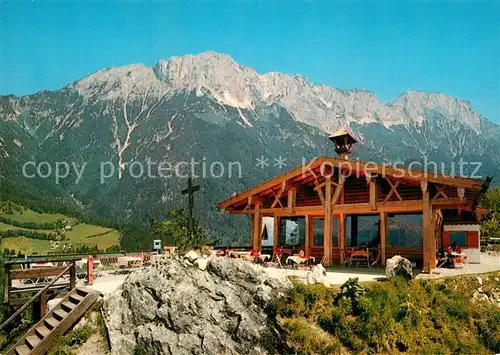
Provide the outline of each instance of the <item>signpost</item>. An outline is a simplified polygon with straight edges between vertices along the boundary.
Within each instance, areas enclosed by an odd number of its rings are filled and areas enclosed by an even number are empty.
[[[192,183],[192,179],[190,176],[188,179],[188,186],[187,188],[182,190],[182,195],[188,194],[188,201],[189,217],[188,228],[191,234],[193,232],[194,228],[193,210],[194,204],[194,192],[198,191],[200,189],[199,185],[193,186]]]
[[[162,244],[161,240],[157,239],[156,238],[153,242],[153,250],[159,253],[161,253],[162,245]]]

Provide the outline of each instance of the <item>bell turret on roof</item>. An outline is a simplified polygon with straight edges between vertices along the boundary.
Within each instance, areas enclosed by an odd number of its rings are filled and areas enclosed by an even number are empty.
[[[352,153],[352,147],[357,141],[349,131],[345,128],[341,128],[333,134],[329,136],[329,140],[331,140],[334,144],[336,153],[341,157],[346,160],[348,159],[348,154]]]

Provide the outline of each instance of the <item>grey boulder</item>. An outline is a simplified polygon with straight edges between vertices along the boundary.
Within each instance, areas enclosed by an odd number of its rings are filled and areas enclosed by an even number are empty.
[[[104,316],[111,344],[111,353],[121,355],[138,353],[157,354],[252,354],[280,353],[284,346],[277,324],[271,315],[275,301],[286,296],[293,286],[287,279],[271,277],[262,267],[238,259],[203,259],[203,265],[207,261],[206,265],[189,266],[179,257],[174,257],[131,274],[117,291],[105,299],[104,308]]]
[[[395,255],[395,256],[391,258],[386,260],[386,279],[390,279],[398,275],[402,275],[404,277],[409,280],[413,278],[412,266],[411,262],[407,259],[399,255]]]

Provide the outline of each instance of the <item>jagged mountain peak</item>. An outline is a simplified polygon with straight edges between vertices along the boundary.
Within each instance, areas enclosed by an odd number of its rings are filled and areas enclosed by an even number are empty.
[[[163,66],[169,62],[174,63],[189,63],[191,67],[202,67],[208,65],[212,67],[216,67],[224,65],[244,68],[234,60],[230,55],[216,52],[214,51],[208,51],[197,54],[188,54],[181,56],[173,56],[168,59],[160,59],[154,67]]]
[[[469,101],[463,99],[450,96],[443,93],[432,93],[421,91],[407,91],[399,96],[392,104],[393,107],[400,108],[405,108],[411,119],[418,122],[422,122],[426,110],[433,110],[446,118],[468,126],[478,133],[481,131],[481,116],[473,107]]]
[[[166,83],[176,86],[196,87],[197,85],[210,84],[216,84],[221,85],[224,80],[234,80],[254,78],[258,75],[254,69],[240,65],[230,56],[226,54],[221,54],[213,51],[209,51],[194,55],[174,56],[167,60],[162,59],[157,62],[153,69],[158,79]]]
[[[342,127],[354,124],[382,123],[387,129],[393,126],[412,124],[422,125],[428,111],[434,111],[453,121],[469,127],[479,134],[481,127],[481,118],[468,101],[451,97],[440,93],[428,93],[421,91],[406,91],[390,104],[382,103],[371,90],[361,89],[343,90],[321,84],[314,84],[301,75],[291,75],[275,72],[259,74],[254,69],[238,64],[230,55],[209,51],[197,54],[172,57],[167,60],[160,60],[152,67],[139,64],[103,69],[70,85],[87,99],[112,100],[122,97],[128,100],[136,98],[141,99],[144,95],[167,96],[175,94],[180,91],[196,91],[199,96],[209,95],[216,99],[220,104],[246,110],[254,110],[257,106],[277,104],[285,108],[295,120],[309,124],[329,133]]]
[[[163,83],[157,79],[151,67],[148,67],[142,64],[133,64],[131,65],[108,68],[100,70],[92,74],[69,85],[67,88],[76,90],[84,97],[88,99],[110,100],[132,96],[138,96],[142,93],[148,93],[153,92],[158,95],[164,93],[167,89]]]

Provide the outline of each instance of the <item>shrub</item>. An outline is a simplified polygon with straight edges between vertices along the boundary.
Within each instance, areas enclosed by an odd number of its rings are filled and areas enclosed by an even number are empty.
[[[479,284],[475,276],[433,281],[419,280],[406,281],[403,277],[396,277],[390,281],[359,284],[358,280],[350,280],[340,287],[339,291],[334,288],[327,288],[322,285],[311,285],[297,284],[292,292],[289,299],[278,304],[277,310],[280,322],[286,330],[287,340],[297,353],[322,353],[314,349],[317,339],[328,339],[342,346],[333,348],[355,353],[446,353],[487,354],[500,352],[500,309],[489,302],[476,300],[472,297]],[[500,273],[489,277],[489,282],[483,281],[483,291],[489,292],[500,288],[500,282],[494,281]],[[319,336],[318,329],[330,337]],[[314,339],[305,338],[308,331]]]
[[[359,304],[361,297],[366,294],[365,288],[359,284],[359,278],[349,278],[344,284],[340,286],[340,291],[338,295],[337,300],[342,299],[349,299],[355,307]]]
[[[203,229],[195,221],[192,233],[188,230],[189,222],[188,217],[184,215],[182,210],[170,210],[167,214],[167,221],[152,221],[151,232],[152,239],[160,239],[164,243],[167,241],[173,241],[174,245],[176,246],[179,253],[183,253],[193,249],[199,249],[208,242],[206,239]]]
[[[339,353],[343,347],[340,341],[334,336],[325,331],[316,325],[302,318],[291,318],[287,319],[283,319],[282,324],[287,333],[287,344],[292,350],[300,353],[313,354],[326,354]]]

